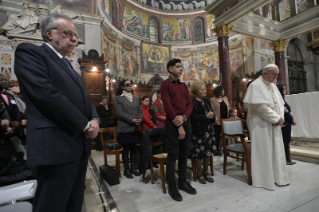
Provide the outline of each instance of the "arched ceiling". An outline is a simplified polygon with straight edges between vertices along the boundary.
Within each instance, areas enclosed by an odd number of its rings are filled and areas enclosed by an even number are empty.
[[[128,2],[132,2],[147,10],[151,10],[159,12],[170,13],[187,13],[203,11],[208,5],[212,4],[215,0],[127,0]]]

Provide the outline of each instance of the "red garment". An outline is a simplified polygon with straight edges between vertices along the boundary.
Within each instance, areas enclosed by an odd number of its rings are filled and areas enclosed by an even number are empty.
[[[166,117],[166,114],[164,110],[163,105],[160,99],[158,98],[153,102],[152,107],[153,111],[154,109],[154,113],[156,117],[158,116],[162,116]],[[164,128],[165,126],[165,121],[162,121],[157,118],[156,121],[157,128],[158,127]]]
[[[167,121],[172,121],[178,115],[184,115],[189,119],[191,113],[193,109],[193,106],[190,94],[189,93],[188,89],[185,83],[173,82],[169,79],[165,79],[167,80],[163,81],[160,88],[163,104],[166,114]]]
[[[150,120],[149,107],[144,106],[146,105],[141,105],[141,109],[143,114],[143,120],[142,120],[140,132],[142,133],[145,129],[154,128],[156,127],[156,125],[152,123],[151,118]]]
[[[237,106],[236,108],[238,116],[239,115],[245,115],[245,112],[242,106]]]

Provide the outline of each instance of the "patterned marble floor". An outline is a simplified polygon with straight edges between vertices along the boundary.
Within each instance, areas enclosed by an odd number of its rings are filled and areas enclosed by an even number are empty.
[[[214,157],[214,169],[215,175],[213,184],[201,184],[192,181],[192,176],[190,170],[188,170],[188,178],[197,191],[197,195],[190,195],[181,191],[183,198],[182,202],[173,201],[168,194],[163,194],[161,188],[161,181],[158,179],[155,184],[151,184],[150,179],[149,170],[146,174],[146,178],[138,177],[134,177],[134,179],[128,179],[122,176],[119,185],[110,186],[99,178],[98,167],[104,164],[103,152],[92,151],[92,157],[89,164],[86,182],[85,198],[82,212],[97,212],[110,211],[133,212],[181,211],[200,212],[211,211],[228,212],[232,211],[241,212],[259,211],[257,212],[281,212],[285,211],[302,212],[319,212],[319,185],[318,181],[319,171],[319,165],[295,160],[297,164],[288,167],[290,185],[285,187],[277,187],[275,191],[269,191],[264,189],[251,187],[247,183],[246,170],[240,170],[240,162],[232,159],[228,159],[227,175],[222,174],[223,157]],[[114,163],[115,158],[109,155],[108,159],[109,163]],[[126,192],[130,189],[131,193]],[[105,193],[98,193],[100,191]]]

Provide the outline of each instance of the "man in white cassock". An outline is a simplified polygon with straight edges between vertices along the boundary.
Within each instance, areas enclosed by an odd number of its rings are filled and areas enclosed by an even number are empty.
[[[243,102],[249,104],[247,118],[247,124],[250,132],[251,140],[251,161],[252,181],[252,185],[256,187],[260,187],[271,190],[275,190],[275,183],[280,186],[289,185],[288,172],[287,174],[286,162],[281,127],[284,121],[284,102],[278,89],[274,82],[278,76],[279,70],[277,66],[273,64],[269,64],[263,68],[262,75],[249,85],[245,96]]]

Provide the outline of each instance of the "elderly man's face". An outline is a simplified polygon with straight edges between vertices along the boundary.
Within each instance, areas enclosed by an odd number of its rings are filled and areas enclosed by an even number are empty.
[[[57,24],[56,28],[51,29],[46,31],[48,37],[50,41],[48,43],[53,46],[55,50],[56,50],[63,56],[65,56],[73,52],[75,48],[77,40],[77,36],[76,29],[74,25],[70,20],[62,18],[56,18]]]
[[[279,69],[276,67],[274,67],[269,70],[265,72],[264,71],[263,77],[267,82],[271,83],[275,82],[275,81],[277,78],[279,73]]]

